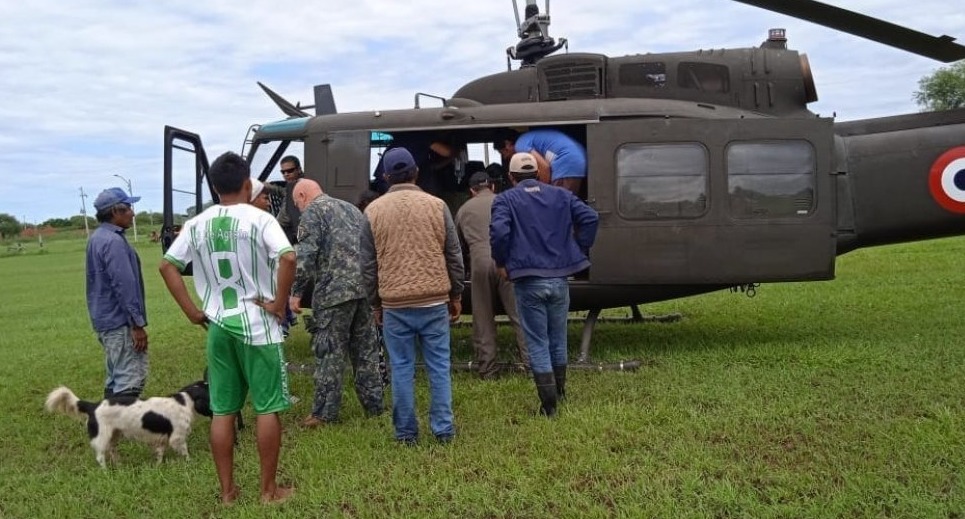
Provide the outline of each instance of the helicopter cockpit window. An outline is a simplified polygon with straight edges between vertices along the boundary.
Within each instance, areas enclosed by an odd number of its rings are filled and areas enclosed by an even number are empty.
[[[815,150],[808,141],[793,141],[743,142],[729,145],[727,151],[728,184],[730,197],[730,213],[737,218],[778,218],[810,215],[814,209],[815,175]]]
[[[666,84],[666,65],[662,62],[647,62],[643,63],[627,63],[619,66],[619,81],[621,85],[628,86],[642,86],[656,88],[663,88]]]
[[[708,163],[708,150],[700,143],[680,143],[676,144],[625,144],[617,150],[617,165],[618,213],[626,219],[654,219],[695,218],[704,214],[707,208]]]
[[[678,65],[677,74],[677,81],[680,88],[695,89],[707,93],[726,93],[730,91],[729,70],[727,66],[707,63],[689,62],[682,62]]]

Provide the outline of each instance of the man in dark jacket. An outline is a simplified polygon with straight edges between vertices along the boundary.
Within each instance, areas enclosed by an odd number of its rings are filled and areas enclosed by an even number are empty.
[[[524,331],[532,369],[541,404],[540,413],[550,417],[555,416],[557,401],[565,396],[567,357],[567,317],[569,306],[569,288],[567,278],[589,267],[588,252],[594,241],[598,224],[598,214],[565,188],[540,183],[537,179],[537,162],[529,153],[517,153],[511,158],[509,170],[513,188],[497,195],[492,207],[491,236],[492,257],[503,275],[513,280],[519,316]]]
[[[277,216],[278,223],[281,225],[290,243],[294,246],[297,242],[297,232],[301,213],[295,205],[292,193],[295,186],[304,175],[298,158],[292,155],[289,155],[282,158],[280,164],[280,170],[286,183],[285,188],[285,196]]]

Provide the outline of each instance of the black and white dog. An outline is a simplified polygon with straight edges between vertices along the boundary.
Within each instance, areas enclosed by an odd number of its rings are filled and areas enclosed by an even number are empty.
[[[143,400],[130,396],[109,397],[97,403],[80,400],[69,388],[61,386],[51,392],[46,399],[45,408],[50,412],[59,412],[86,421],[91,446],[95,450],[97,462],[105,468],[108,457],[113,464],[117,462],[116,442],[122,435],[154,446],[158,463],[162,461],[167,446],[188,458],[187,438],[195,414],[211,417],[209,389],[206,382],[200,381],[185,387],[169,397],[154,397]]]

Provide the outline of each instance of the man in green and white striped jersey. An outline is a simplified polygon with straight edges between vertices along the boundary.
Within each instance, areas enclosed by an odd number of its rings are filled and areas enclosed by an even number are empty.
[[[210,443],[221,487],[221,499],[228,504],[239,495],[233,477],[233,449],[236,413],[240,412],[249,391],[257,418],[257,433],[261,468],[261,496],[263,503],[283,500],[291,494],[291,489],[276,485],[276,476],[281,440],[281,424],[277,413],[290,407],[281,324],[295,271],[295,253],[279,224],[271,215],[249,204],[252,188],[249,166],[243,158],[230,152],[221,156],[212,164],[208,175],[213,188],[219,194],[220,202],[188,221],[164,256],[159,270],[168,288],[190,322],[207,327],[207,356],[213,417]],[[192,300],[180,274],[188,263],[193,263],[195,291],[202,302],[202,310]]]

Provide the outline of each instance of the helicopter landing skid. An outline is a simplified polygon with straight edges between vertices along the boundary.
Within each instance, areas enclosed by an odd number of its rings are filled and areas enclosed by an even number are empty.
[[[600,318],[601,309],[595,309],[589,310],[587,315],[583,320],[583,327],[581,340],[580,353],[576,363],[594,365],[589,363],[589,354],[592,336],[596,323],[600,321],[607,322],[638,323],[636,322],[661,322],[666,323],[679,321],[683,316],[679,313],[675,313],[663,315],[652,315],[644,316],[640,311],[638,305],[631,305],[631,317],[627,318]],[[571,319],[574,321],[579,321],[579,319]]]
[[[605,363],[579,362],[569,363],[567,367],[571,370],[590,371],[632,371],[637,369],[643,365],[643,362],[639,360],[625,360]],[[530,372],[529,368],[525,365],[521,363],[503,362],[498,362],[494,364],[498,373],[509,373],[526,374]],[[478,369],[478,363],[474,362],[452,362],[452,371],[474,371]],[[424,367],[424,364],[417,364],[417,367]]]

